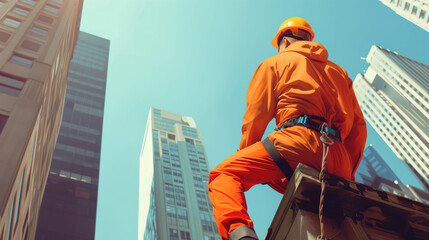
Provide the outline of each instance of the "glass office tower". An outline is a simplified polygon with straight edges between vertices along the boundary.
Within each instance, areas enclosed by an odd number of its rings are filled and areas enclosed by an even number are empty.
[[[40,211],[35,239],[42,240],[60,239],[65,240],[81,240],[94,239],[100,159],[100,154],[105,94],[110,41],[84,32],[80,32],[69,70],[63,118],[53,157],[49,175]]]
[[[367,58],[367,61],[370,65],[364,75],[358,74],[353,84],[357,98],[364,114],[366,119],[398,157],[405,162],[416,175],[424,186],[429,189],[428,179],[429,181],[429,66],[426,65],[377,46],[372,46]]]
[[[185,117],[162,110],[151,108],[147,124],[140,160],[139,214],[138,224],[139,228],[138,239],[153,240],[153,239],[180,240],[200,239],[205,240],[220,240],[212,212],[212,207],[208,197],[208,182],[209,168],[201,133],[191,117]]]
[[[382,177],[387,180],[394,182],[402,183],[397,176],[378,153],[371,144],[364,150],[364,155],[358,168],[356,172],[355,177],[356,182],[359,182],[369,186],[373,186],[374,179],[378,176]]]

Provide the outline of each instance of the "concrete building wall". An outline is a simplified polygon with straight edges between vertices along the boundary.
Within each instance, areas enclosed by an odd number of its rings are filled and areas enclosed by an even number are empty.
[[[410,21],[425,30],[429,32],[429,0],[379,0],[384,4],[390,8],[394,11],[399,15]]]
[[[0,1],[0,113],[1,117],[0,142],[0,239],[33,239],[40,205],[56,140],[61,122],[67,79],[67,73],[78,33],[82,6],[83,1],[42,0]]]
[[[397,156],[407,164],[420,180],[425,187],[429,187],[427,183],[429,179],[429,107],[429,66],[423,64],[407,58],[395,53],[377,46],[373,46],[368,55],[367,60],[370,65],[364,75],[358,74],[353,83],[357,98],[362,109],[366,119],[378,133]]]

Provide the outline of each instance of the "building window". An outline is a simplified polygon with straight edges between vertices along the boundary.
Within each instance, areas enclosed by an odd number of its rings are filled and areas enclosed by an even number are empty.
[[[398,0],[397,2],[397,6],[401,6],[402,5],[402,1],[404,0]]]
[[[187,211],[184,209],[178,208],[177,211],[178,223],[179,227],[181,227],[188,228],[189,226]]]
[[[23,87],[25,83],[25,80],[20,79],[0,74],[0,92],[10,95],[14,96],[18,96]]]
[[[63,170],[61,170],[59,176],[62,177],[66,178],[70,178],[71,173],[67,171]]]
[[[43,15],[40,15],[38,18],[39,21],[49,24],[52,24],[53,22],[53,18]]]
[[[203,177],[201,175],[197,174],[194,173],[193,176],[194,183],[195,187],[201,188],[204,189],[207,187],[207,182],[205,179],[203,182]]]
[[[411,14],[412,13],[414,15],[416,15],[418,8],[415,6],[413,6]]]
[[[21,7],[16,7],[11,11],[13,12],[23,16],[27,16],[29,12],[30,11]]]
[[[30,32],[37,34],[41,36],[46,37],[48,32],[47,30],[34,26],[33,26]]]
[[[190,233],[186,231],[180,231],[180,240],[191,240],[190,235]]]
[[[404,8],[404,10],[408,11],[410,8],[410,3],[408,2],[406,2]]]
[[[173,180],[172,173],[170,168],[164,167],[163,176],[164,174],[164,181],[167,182],[172,182]]]
[[[172,184],[166,183],[165,183],[164,187],[166,203],[168,204],[175,205],[174,193],[174,189]]]
[[[37,43],[27,40],[23,40],[25,41],[21,44],[21,47],[29,50],[37,52],[39,49],[41,45]]]
[[[31,68],[33,64],[33,60],[29,58],[18,55],[13,55],[10,60],[9,62],[19,65],[24,67]]]
[[[170,227],[169,232],[170,232],[169,236],[170,234],[169,239],[170,240],[179,240],[178,230],[176,229],[171,229]]]
[[[221,240],[221,238],[216,236],[217,237],[214,236],[204,235],[204,240]]]
[[[32,6],[33,6],[37,3],[33,0],[21,0],[22,2],[28,4]]]
[[[176,183],[183,184],[183,179],[182,175],[181,170],[176,169],[172,169],[172,171],[174,178],[174,182]]]
[[[184,135],[190,137],[194,138],[198,138],[197,132],[196,129],[190,128],[191,127],[182,126],[182,130]],[[193,145],[193,140],[192,143]]]
[[[2,115],[0,113],[0,135],[4,127],[5,126],[8,119],[8,116]]]
[[[46,5],[45,8],[45,10],[55,14],[58,14],[59,12],[59,8],[55,7],[51,5]]]
[[[168,139],[174,141],[175,141],[175,135],[173,134],[168,134]]]
[[[91,177],[82,175],[81,181],[87,183],[91,183]]]
[[[177,218],[176,212],[176,208],[171,206],[166,205],[168,206],[166,206],[167,218],[167,224],[175,226],[177,225],[177,221],[176,216]]]
[[[62,4],[63,2],[63,0],[53,0],[51,1],[59,4]]]
[[[422,9],[421,10],[419,16],[420,19],[424,19],[426,15],[426,11]]]
[[[203,230],[209,232],[216,232],[216,225],[214,221],[213,217],[207,214],[201,213],[200,215],[200,219],[202,224]]]
[[[175,186],[175,195],[176,205],[179,206],[186,207],[186,202],[184,188],[181,186]]]
[[[20,20],[9,17],[7,17],[3,20],[3,24],[16,28],[20,25],[21,21]]]
[[[202,211],[208,212],[209,210],[207,202],[207,193],[197,190],[196,189],[197,201],[199,210]]]
[[[10,38],[11,34],[4,32],[0,31],[0,42],[8,42],[6,41]]]

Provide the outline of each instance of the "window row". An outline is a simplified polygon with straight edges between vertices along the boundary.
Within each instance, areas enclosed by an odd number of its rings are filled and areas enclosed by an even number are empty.
[[[166,167],[165,166],[163,171],[164,181],[168,182],[172,182],[180,184],[183,184],[183,178],[181,170],[177,169],[173,169]]]
[[[191,240],[190,233],[186,231],[180,231],[180,233],[179,235],[179,231],[176,229],[169,228],[169,240]],[[179,237],[180,236],[180,239]]]
[[[217,227],[213,216],[209,214],[201,213],[200,214],[200,218],[202,225],[204,231],[217,233]]]
[[[178,206],[185,207],[187,206],[186,201],[185,195],[184,188],[183,186],[179,186],[168,183],[164,183],[164,187],[166,202],[167,204],[174,205]]]
[[[0,73],[0,92],[3,93],[14,96],[18,96],[20,92],[23,88],[26,80],[18,78],[10,76],[11,75],[5,75]]]
[[[189,224],[187,210],[181,208],[177,208],[172,206],[167,205],[166,207],[167,217],[167,224],[171,226],[178,226],[184,228],[189,228]]]
[[[68,171],[55,169],[51,168],[50,170],[50,174],[56,175],[61,177],[70,179],[87,183],[91,183],[92,178],[89,176],[82,175],[77,173],[70,172]]]

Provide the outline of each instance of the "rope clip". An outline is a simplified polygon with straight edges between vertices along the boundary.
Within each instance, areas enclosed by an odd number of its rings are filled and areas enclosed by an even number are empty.
[[[320,140],[323,141],[321,142],[329,146],[333,144],[334,144],[334,142],[329,136],[328,128],[328,124],[325,122],[324,122],[321,127],[320,133],[323,134],[320,136]]]

